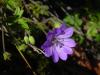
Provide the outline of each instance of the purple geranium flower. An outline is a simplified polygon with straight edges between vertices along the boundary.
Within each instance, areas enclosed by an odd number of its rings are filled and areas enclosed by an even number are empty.
[[[46,57],[48,57],[52,56],[53,58],[53,60],[55,63],[58,62],[59,58],[65,61],[66,60],[67,60],[69,54],[70,56],[73,52],[72,47],[75,47],[76,44],[74,40],[70,38],[72,36],[73,32],[73,28],[72,27],[68,28],[63,24],[58,28],[56,28],[53,30],[48,32],[47,36],[46,37],[47,40],[45,42],[41,47],[44,51]]]

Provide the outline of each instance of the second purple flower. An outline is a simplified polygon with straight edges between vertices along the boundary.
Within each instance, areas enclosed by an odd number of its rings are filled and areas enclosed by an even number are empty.
[[[54,30],[48,32],[47,37],[46,35],[46,39],[47,39],[41,47],[44,51],[46,57],[48,57],[52,56],[54,62],[57,63],[59,60],[59,58],[63,60],[64,61],[66,61],[68,57],[69,54],[70,56],[73,52],[72,47],[75,47],[76,44],[74,40],[70,38],[73,34],[73,28],[71,27],[67,28],[63,23],[59,28],[55,28]]]

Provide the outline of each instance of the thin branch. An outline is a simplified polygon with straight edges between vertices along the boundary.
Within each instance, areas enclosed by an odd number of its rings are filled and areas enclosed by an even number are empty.
[[[5,42],[4,37],[4,33],[3,24],[2,26],[2,43],[4,53],[5,51]]]
[[[33,49],[33,51],[35,51],[40,54],[44,54],[45,56],[45,53],[40,49],[30,44],[27,45]]]
[[[49,12],[50,15],[55,18],[60,22],[63,23],[63,21],[61,20],[53,14],[54,13]]]
[[[32,68],[27,60],[20,50],[18,50],[18,51],[23,59],[26,63],[31,71],[32,71],[33,75],[37,75],[36,74],[32,69]]]
[[[2,16],[0,23],[2,26],[1,25],[2,36],[2,40],[3,52],[5,52],[5,46],[4,33],[4,29],[3,25],[4,17],[3,7],[1,7],[0,10],[0,12]]]

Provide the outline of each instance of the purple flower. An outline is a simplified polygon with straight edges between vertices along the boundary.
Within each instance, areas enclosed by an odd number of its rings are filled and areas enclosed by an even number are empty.
[[[69,54],[70,56],[73,52],[72,47],[75,47],[76,44],[74,40],[70,38],[73,34],[73,28],[72,27],[68,28],[63,24],[60,26],[62,27],[56,28],[53,30],[48,32],[47,36],[46,37],[47,40],[45,42],[41,47],[44,51],[46,57],[48,57],[52,56],[54,62],[57,63],[59,60],[59,58],[63,60],[64,61],[66,61],[68,57]]]

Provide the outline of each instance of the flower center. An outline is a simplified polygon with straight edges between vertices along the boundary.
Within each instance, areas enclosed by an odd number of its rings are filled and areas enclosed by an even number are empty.
[[[53,45],[54,44],[59,42],[57,38],[55,36],[52,40]]]
[[[55,37],[55,38],[52,39],[53,46],[55,43],[55,45],[60,47],[61,48],[65,45],[59,41],[61,39],[59,39]]]

